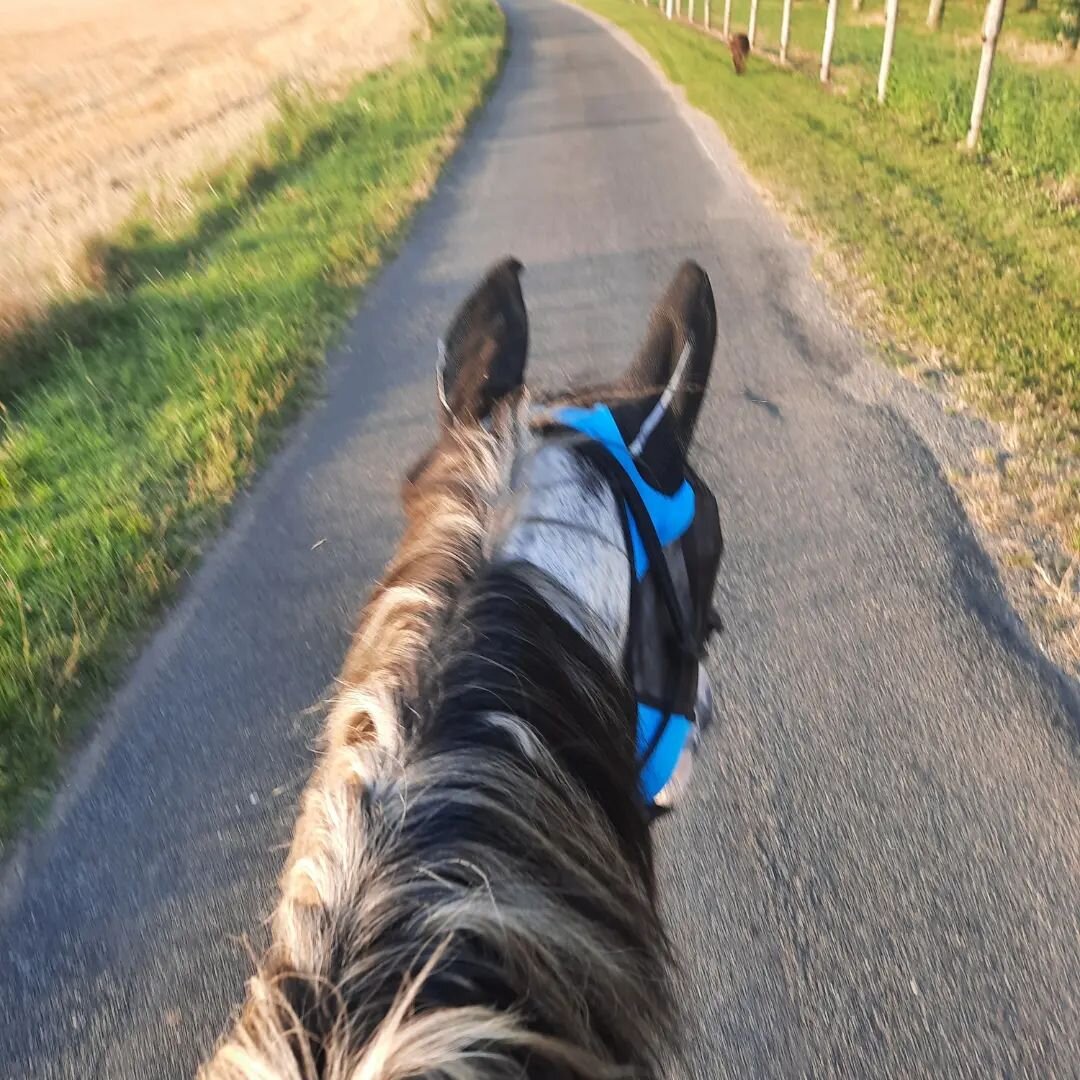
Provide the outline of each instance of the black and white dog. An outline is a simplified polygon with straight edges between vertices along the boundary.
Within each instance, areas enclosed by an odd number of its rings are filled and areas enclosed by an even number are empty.
[[[686,462],[716,343],[715,307],[707,276],[685,263],[655,311],[640,356],[617,383],[533,403],[524,383],[528,330],[517,261],[495,266],[455,317],[439,353],[439,441],[411,473],[405,487],[406,533],[386,574],[369,599],[345,664],[319,762],[305,795],[273,923],[273,946],[253,978],[242,1016],[203,1071],[206,1078],[332,1078],[338,1080],[655,1077],[678,1040],[667,974],[671,957],[657,912],[649,823],[683,780],[709,701],[701,664],[721,543],[715,500]]]

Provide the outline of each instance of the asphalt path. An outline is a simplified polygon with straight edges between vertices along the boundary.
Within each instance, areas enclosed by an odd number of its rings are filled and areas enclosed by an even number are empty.
[[[524,285],[533,320],[533,376],[543,384],[618,371],[632,355],[653,298],[685,256],[704,264],[716,288],[721,340],[700,430],[699,461],[720,499],[728,543],[719,598],[728,629],[713,658],[719,715],[688,801],[658,828],[665,908],[680,953],[687,1056],[680,1076],[1080,1076],[1080,716],[1076,688],[1035,652],[945,478],[948,452],[963,453],[983,435],[896,384],[834,315],[808,271],[808,255],[758,197],[713,127],[690,112],[619,35],[554,0],[506,0],[512,43],[503,78],[393,262],[381,273],[331,360],[323,394],[258,481],[111,703],[97,736],[75,764],[49,823],[6,870],[0,896],[0,1075],[7,1077],[177,1077],[191,1074],[239,1002],[252,948],[258,951],[319,716],[364,593],[388,557],[400,527],[399,478],[433,433],[435,341],[453,309],[492,259],[513,252],[527,265]]]

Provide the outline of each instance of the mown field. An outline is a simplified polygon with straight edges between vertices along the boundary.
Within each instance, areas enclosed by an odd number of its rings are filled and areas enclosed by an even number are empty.
[[[449,0],[444,16],[407,59],[363,78],[338,99],[285,95],[279,121],[249,150],[192,195],[194,210],[168,224],[136,218],[86,253],[91,286],[55,303],[23,332],[0,343],[0,827],[7,834],[27,804],[46,796],[58,758],[152,616],[173,592],[183,573],[312,385],[328,344],[373,268],[384,258],[497,71],[504,35],[502,16],[490,0]]]
[[[714,117],[748,167],[828,255],[822,270],[836,291],[881,332],[887,351],[901,364],[934,366],[956,376],[964,397],[1005,423],[1018,453],[1000,470],[1015,512],[1053,534],[1072,556],[1080,554],[1080,66],[1046,43],[1044,13],[1006,14],[1006,46],[996,61],[980,150],[972,155],[958,149],[967,129],[978,59],[981,6],[949,0],[942,32],[925,30],[925,6],[906,6],[897,38],[888,102],[883,107],[874,99],[884,20],[880,6],[869,4],[857,15],[843,2],[834,55],[834,85],[823,88],[817,74],[826,5],[819,2],[795,2],[792,20],[792,65],[774,63],[780,28],[781,0],[761,0],[756,53],[745,76],[736,78],[724,43],[629,0],[579,0],[628,31],[687,92],[691,103]],[[745,28],[749,3],[735,6],[732,30]],[[712,3],[715,26],[723,5]]]
[[[407,54],[413,36],[425,30],[424,0],[319,0],[187,0],[183,3],[150,3],[138,0],[2,0],[0,13],[0,330],[46,298],[79,282],[81,248],[87,237],[114,229],[141,198],[160,203],[185,198],[185,185],[195,171],[217,167],[266,126],[274,114],[278,88],[301,84],[327,90]]]

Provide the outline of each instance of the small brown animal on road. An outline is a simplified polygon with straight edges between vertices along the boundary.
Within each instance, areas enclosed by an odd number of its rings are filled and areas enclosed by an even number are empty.
[[[749,38],[745,33],[732,34],[728,41],[735,70],[737,75],[741,75],[745,71],[747,59],[751,50]]]

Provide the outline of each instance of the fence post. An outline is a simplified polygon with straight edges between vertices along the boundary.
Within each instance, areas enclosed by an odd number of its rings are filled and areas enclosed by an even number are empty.
[[[705,30],[711,30],[711,5],[710,0],[704,0],[704,6],[703,19]]]
[[[665,13],[668,20],[672,19],[673,15],[673,10],[674,0],[667,0],[666,5]]]
[[[983,27],[983,45],[972,110],[970,127],[966,141],[967,148],[973,150],[978,142],[982,124],[997,41],[1003,23],[1005,4],[1005,0],[988,0]]]
[[[755,41],[759,0],[751,0],[750,13],[747,36],[752,49]]]
[[[723,23],[723,36],[726,42],[730,36],[730,20],[732,0],[725,0]]]
[[[935,30],[939,30],[942,25],[946,0],[930,0],[926,23],[929,28]]]
[[[886,25],[878,80],[877,97],[879,103],[885,103],[889,75],[895,40],[898,16],[899,0],[887,0],[886,11]]]
[[[826,23],[821,59],[820,80],[824,83],[829,82],[831,73],[831,61],[836,29],[838,0],[829,0]]]
[[[694,20],[694,6],[695,0],[688,0],[688,19],[692,24]]]
[[[792,0],[784,0],[783,6],[780,39],[780,63],[787,63],[787,56],[790,32],[790,24]]]

